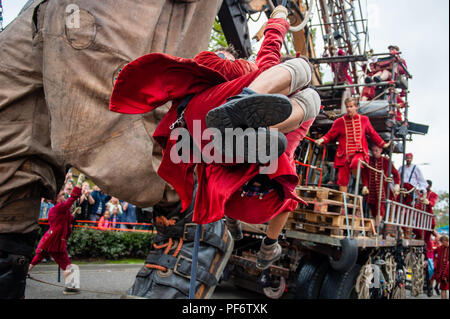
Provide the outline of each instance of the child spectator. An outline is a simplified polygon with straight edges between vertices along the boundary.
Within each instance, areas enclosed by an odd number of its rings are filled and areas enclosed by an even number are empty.
[[[111,214],[110,214],[109,210],[106,210],[104,214],[100,219],[98,225],[99,229],[104,230],[111,228],[111,224],[110,219]]]
[[[112,215],[110,218],[110,224],[111,228],[121,228],[121,224],[119,224],[121,221],[121,217],[119,214],[119,207],[117,206],[113,206],[112,209]],[[106,212],[110,212],[106,210],[105,215],[106,213]]]

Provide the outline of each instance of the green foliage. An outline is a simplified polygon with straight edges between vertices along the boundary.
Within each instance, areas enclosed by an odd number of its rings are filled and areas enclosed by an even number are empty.
[[[228,44],[224,34],[220,23],[217,17],[216,16],[211,34],[210,40],[208,48],[209,51],[213,51],[221,47],[228,47]]]
[[[434,214],[436,217],[436,224],[437,224],[436,228],[439,228],[445,226],[449,224],[449,192],[438,192],[438,197],[439,195],[438,201],[433,210]]]
[[[126,232],[104,231],[87,228],[79,228],[74,230],[68,242],[68,252],[72,258],[100,258],[107,259],[136,258],[141,258],[147,255],[153,241],[154,235],[150,233]]]

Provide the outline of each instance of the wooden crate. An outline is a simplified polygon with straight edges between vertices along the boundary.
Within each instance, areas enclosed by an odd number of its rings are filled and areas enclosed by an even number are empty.
[[[288,219],[287,228],[293,230],[302,229],[308,232],[316,233],[321,232],[328,232],[324,230],[336,230],[334,231],[330,231],[329,234],[339,234],[344,233],[338,230],[347,230],[347,221],[346,216],[334,213],[317,213],[306,210],[296,210],[291,213]],[[348,218],[349,229],[352,229],[352,221],[353,223],[353,230],[360,232],[364,231],[367,234],[374,234],[376,233],[373,221],[372,219],[364,219],[355,216],[355,218],[349,213]]]
[[[336,213],[345,215],[345,207],[347,207],[347,213],[352,214],[354,209],[357,216],[361,216],[362,212],[362,197],[351,194],[346,194],[346,202],[344,202],[344,192],[322,187],[302,187],[298,186],[296,190],[297,195],[305,201],[308,205],[299,205],[299,209],[303,210],[305,209],[311,212],[324,213]]]

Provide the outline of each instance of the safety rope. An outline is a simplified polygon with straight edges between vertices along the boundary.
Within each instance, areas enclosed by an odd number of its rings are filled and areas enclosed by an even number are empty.
[[[419,252],[420,253],[416,253],[411,250],[407,255],[405,259],[405,264],[407,269],[411,271],[411,295],[415,297],[423,293],[424,277],[424,267],[425,263],[423,254]]]
[[[385,270],[388,276],[386,280],[386,285],[388,292],[392,291],[395,285],[396,279],[396,274],[397,264],[395,260],[395,256],[391,255],[392,254],[388,254],[385,258]]]
[[[371,264],[371,258],[368,258],[368,260],[365,265],[361,268],[360,274],[358,276],[356,281],[355,290],[358,295],[358,299],[370,299],[370,287],[372,283],[374,277],[373,272],[373,268]]]
[[[101,294],[105,294],[123,296],[124,294],[122,293],[118,293],[99,291],[95,290],[81,289],[77,289],[81,292],[87,292]],[[67,288],[63,285],[61,285],[52,283],[37,279],[31,276],[28,276],[28,279],[45,284],[61,288]]]

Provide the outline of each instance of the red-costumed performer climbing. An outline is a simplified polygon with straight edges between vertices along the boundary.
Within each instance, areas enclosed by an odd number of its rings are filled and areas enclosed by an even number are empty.
[[[250,223],[264,223],[269,221],[267,236],[263,241],[258,255],[257,268],[266,269],[281,256],[281,248],[277,240],[290,212],[302,201],[294,192],[298,181],[292,154],[305,135],[320,110],[320,96],[309,86],[313,70],[305,59],[299,58],[280,63],[282,41],[289,28],[286,9],[280,5],[274,11],[266,26],[264,41],[258,54],[255,67],[240,67],[240,72],[227,72],[229,65],[238,62],[224,60],[211,53],[200,53],[194,60],[177,58],[163,54],[149,54],[128,64],[118,77],[111,100],[110,110],[123,113],[146,113],[170,101],[174,102],[152,137],[165,149],[158,174],[174,187],[181,199],[183,209],[189,206],[193,198],[194,180],[194,170],[196,169],[198,184],[193,219],[194,223],[207,224],[221,219],[226,215],[235,220],[240,220]],[[247,149],[244,164],[199,163],[173,163],[170,154],[177,141],[169,138],[174,124],[185,125],[193,139],[195,145],[203,151],[210,141],[199,138],[209,128],[214,128],[223,133],[229,128],[257,128],[256,133],[265,142],[256,146],[263,148],[278,143],[277,154],[271,159],[278,158],[276,170],[266,175],[259,173],[263,164],[249,161],[251,150]],[[179,106],[187,102],[185,97],[193,94],[183,111]],[[200,133],[196,131],[195,123],[200,125]],[[239,60],[240,66],[249,64]]]
[[[39,263],[46,257],[51,256],[63,271],[65,282],[64,294],[75,294],[79,293],[79,270],[77,265],[72,264],[69,258],[67,250],[67,242],[72,232],[72,224],[74,217],[70,209],[74,203],[81,195],[81,186],[85,178],[84,174],[80,174],[78,178],[77,184],[72,191],[69,198],[65,200],[63,191],[59,192],[56,199],[56,205],[49,210],[48,218],[49,228],[40,241],[36,250],[36,254],[32,260],[29,267],[29,272]]]

